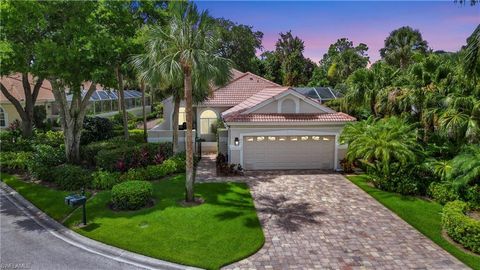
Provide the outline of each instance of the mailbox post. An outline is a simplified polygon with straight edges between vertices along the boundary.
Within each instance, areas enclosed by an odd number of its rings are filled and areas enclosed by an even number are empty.
[[[87,224],[86,219],[86,198],[84,189],[82,187],[82,193],[81,195],[77,194],[73,194],[65,197],[65,204],[69,205],[71,207],[76,207],[80,205],[82,205],[83,215],[82,217],[83,225],[85,225]]]

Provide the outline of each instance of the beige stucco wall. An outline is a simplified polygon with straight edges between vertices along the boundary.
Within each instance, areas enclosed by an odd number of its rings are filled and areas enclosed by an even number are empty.
[[[229,128],[228,145],[228,154],[230,163],[239,164],[243,163],[241,155],[243,144],[243,136],[247,136],[250,134],[273,134],[271,133],[286,135],[312,135],[316,134],[321,135],[337,135],[337,147],[338,145],[338,137],[342,132],[344,125],[340,124],[318,125],[312,126],[304,125],[306,126],[278,125],[250,126],[231,125]],[[339,160],[342,159],[345,154],[345,150],[337,151],[337,169],[340,169]],[[240,145],[235,147],[234,142],[235,138],[239,138]]]
[[[5,104],[0,104],[0,107],[4,110],[6,123],[5,122],[5,126],[1,127],[2,129],[8,127],[10,123],[11,123],[18,119],[20,121],[21,121],[20,117],[13,104],[7,104],[3,103]]]

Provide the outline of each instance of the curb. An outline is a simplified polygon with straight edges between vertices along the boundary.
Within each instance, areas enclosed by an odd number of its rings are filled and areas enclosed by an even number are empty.
[[[69,244],[77,247],[91,253],[95,254],[120,262],[141,268],[148,269],[177,270],[200,270],[201,268],[186,266],[170,262],[160,260],[149,257],[128,251],[96,241],[81,235],[69,229],[50,217],[39,209],[10,187],[3,182],[0,182],[0,194],[4,196],[27,216],[50,233],[61,240]]]

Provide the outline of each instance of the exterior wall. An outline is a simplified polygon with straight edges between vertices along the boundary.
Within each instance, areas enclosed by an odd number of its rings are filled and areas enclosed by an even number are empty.
[[[222,153],[224,155],[228,155],[228,141],[229,139],[228,134],[228,130],[224,129],[218,131],[218,153]]]
[[[6,126],[4,127],[0,127],[0,129],[3,129],[9,126],[9,124],[17,120],[21,122],[21,118],[14,105],[9,102],[8,103],[4,103],[0,104],[0,105],[4,110],[6,114]],[[46,118],[49,119],[55,119],[59,117],[59,115],[56,115],[52,114],[52,108],[54,105],[54,101],[37,101],[35,105],[36,106],[45,106],[46,112]],[[24,106],[23,102],[21,106]]]
[[[303,101],[300,102],[300,107],[299,112],[302,113],[318,113],[319,111],[319,109]]]
[[[298,108],[297,109],[296,107],[294,112],[303,113],[318,113],[322,111],[317,108],[318,107],[313,106],[310,104],[295,96],[290,94],[278,100],[275,100],[262,107],[255,110],[255,113],[281,113],[283,102],[287,100],[293,100]]]
[[[331,135],[336,137],[335,150],[336,154],[335,169],[340,169],[339,160],[343,158],[345,151],[342,146],[338,144],[338,139],[343,129],[344,124],[337,124],[309,126],[274,125],[269,126],[266,124],[262,126],[253,126],[255,125],[247,126],[230,126],[229,130],[228,149],[229,162],[235,164],[243,164],[243,137],[250,135],[325,135]],[[240,145],[235,147],[234,143],[235,138],[239,138]],[[337,150],[340,146],[341,151]]]
[[[148,142],[171,142],[172,140],[172,130],[156,130],[155,128],[148,131],[147,130],[148,136]],[[186,143],[185,137],[186,131],[182,130],[179,130],[178,133],[179,136],[178,141],[178,146],[180,150],[181,151],[185,151],[185,147]],[[194,150],[196,153],[197,149],[197,148],[195,144],[195,129],[194,131],[193,139],[194,141]]]
[[[255,109],[255,113],[276,113],[278,112],[277,108],[278,104],[278,101],[274,101],[270,103],[256,110]]]
[[[7,103],[9,104],[5,103],[4,104],[0,104],[0,105],[3,109],[5,114],[5,118],[6,122],[4,127],[0,127],[1,128],[3,129],[8,127],[10,124],[11,123],[18,119],[20,122],[21,120],[20,116],[18,113],[15,108],[13,104]]]

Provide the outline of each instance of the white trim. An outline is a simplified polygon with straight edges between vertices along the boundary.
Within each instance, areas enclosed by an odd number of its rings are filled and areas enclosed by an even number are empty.
[[[0,105],[0,109],[3,111],[5,123],[5,126],[0,126],[0,128],[5,128],[9,126],[8,115],[7,111]]]
[[[240,133],[239,146],[229,145],[229,150],[235,150],[240,151],[240,163],[243,168],[244,166],[243,152],[244,150],[244,136],[271,136],[273,135],[278,136],[285,136],[298,135],[296,136],[305,135],[331,136],[335,136],[334,149],[334,170],[337,171],[338,169],[337,162],[338,156],[338,143],[339,133],[337,132],[310,131],[307,130],[277,130],[273,131],[256,132],[244,133]]]
[[[290,97],[286,97],[282,99],[280,99],[277,103],[277,113],[282,113],[282,106],[284,101],[288,100],[292,100],[295,104],[295,113],[299,113],[300,107],[300,102],[298,98],[295,99]]]

